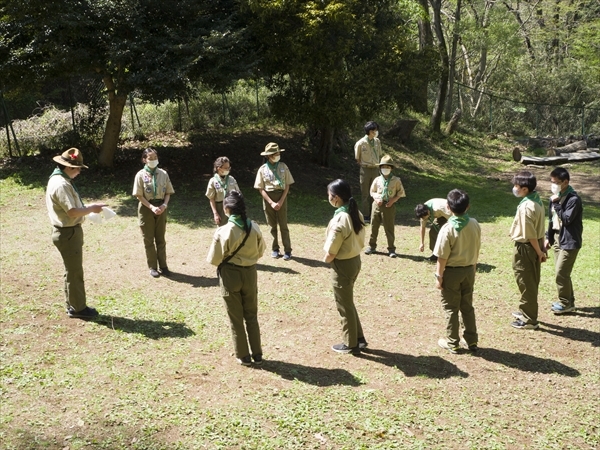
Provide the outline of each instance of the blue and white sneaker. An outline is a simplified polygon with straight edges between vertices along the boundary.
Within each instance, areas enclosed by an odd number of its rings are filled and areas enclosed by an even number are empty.
[[[575,310],[575,306],[564,306],[560,304],[556,303],[552,306],[551,310],[554,314],[558,315],[567,313],[572,312]]]

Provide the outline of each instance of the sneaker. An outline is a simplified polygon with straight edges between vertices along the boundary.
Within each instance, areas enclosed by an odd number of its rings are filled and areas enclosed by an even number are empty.
[[[74,309],[70,308],[67,311],[68,316],[71,318],[92,319],[98,317],[99,315],[98,311],[94,308],[91,308],[86,306],[83,310],[76,312]]]
[[[273,258],[278,258],[282,255],[278,252],[280,251],[272,251],[271,256]]]
[[[368,347],[368,344],[365,338],[363,337],[361,337],[357,339],[358,347],[360,350],[364,349]]]
[[[429,258],[427,258],[428,261],[433,262],[437,262],[438,258],[438,257],[432,254]]]
[[[371,219],[370,216],[364,216],[364,223],[366,224],[370,224]]]
[[[285,261],[289,261],[291,258],[292,257],[291,252],[286,252],[285,254],[284,252],[283,260]]]
[[[472,352],[477,352],[479,348],[477,343],[473,343],[468,345],[468,350]]]
[[[160,275],[160,273],[155,269],[150,269],[150,275],[155,278],[158,278]]]
[[[337,344],[332,346],[331,348],[336,352],[346,354],[350,353],[354,353],[355,354],[360,353],[360,349],[358,345],[356,346],[358,347],[351,348],[342,343],[343,344]]]
[[[389,252],[389,257],[392,258],[396,258],[397,256],[397,255],[394,251],[390,251],[392,252]]]
[[[511,326],[518,329],[533,330],[537,329],[539,328],[539,324],[534,324],[526,323],[519,319],[515,320],[517,321],[511,323]]]
[[[164,276],[170,276],[171,274],[170,269],[169,271],[168,267],[163,267],[161,268],[160,269],[160,273]]]
[[[246,356],[242,358],[237,358],[238,363],[244,366],[251,366],[252,360],[251,356],[249,355]]]
[[[511,313],[514,318],[522,321],[524,316],[523,315],[520,311],[516,311]]]
[[[575,308],[574,306],[563,306],[559,304],[554,304],[551,309],[552,312],[556,315],[564,314],[567,313],[572,312],[576,309]]]
[[[447,339],[441,338],[438,341],[438,345],[442,348],[448,350],[450,353],[457,354],[460,348],[457,344],[457,346],[452,346],[448,343]]]
[[[256,354],[251,356],[255,364],[258,365],[262,365],[263,361],[262,354]]]
[[[364,252],[366,255],[370,255],[370,254],[374,253],[375,249],[369,246],[369,247],[366,248]]]

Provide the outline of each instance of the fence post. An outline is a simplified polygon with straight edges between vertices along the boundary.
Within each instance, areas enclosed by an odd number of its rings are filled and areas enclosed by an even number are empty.
[[[10,137],[9,128],[12,133],[15,146],[18,156],[22,156],[21,152],[15,132],[11,122],[9,119],[8,111],[4,100],[2,91],[0,91],[0,100],[2,104],[2,109],[3,109],[6,121],[6,126],[7,138],[9,149],[9,157],[13,157],[11,148],[10,143]]]
[[[130,108],[131,123],[132,129],[132,134],[135,135],[135,125],[134,121],[133,102],[133,97],[131,93],[129,94]]]
[[[581,132],[582,136],[585,136],[585,103],[583,103],[582,108],[582,117]]]
[[[257,117],[257,122],[259,119],[259,81],[260,80],[256,79],[256,99]]]
[[[72,125],[74,133],[78,136],[78,132],[77,131],[75,118],[73,106],[73,98],[70,80],[70,77],[68,80],[68,89],[70,108],[72,121]]]

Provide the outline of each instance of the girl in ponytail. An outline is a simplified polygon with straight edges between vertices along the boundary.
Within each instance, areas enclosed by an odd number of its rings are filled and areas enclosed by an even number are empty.
[[[365,233],[364,220],[352,195],[350,186],[346,181],[338,179],[328,185],[328,197],[330,204],[337,209],[327,228],[326,236],[324,261],[330,264],[333,271],[332,284],[335,300],[342,323],[343,342],[332,346],[333,350],[340,353],[358,353],[368,345],[364,335],[359,317],[354,304],[353,295],[353,287],[361,268],[360,253],[364,245]]]

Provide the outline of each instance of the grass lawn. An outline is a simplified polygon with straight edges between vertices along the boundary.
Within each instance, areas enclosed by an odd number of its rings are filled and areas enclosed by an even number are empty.
[[[327,202],[325,186],[339,176],[350,180],[358,197],[358,173],[350,152],[336,155],[331,169],[314,166],[298,135],[255,132],[226,135],[198,135],[179,144],[156,143],[162,167],[169,172],[175,188],[167,232],[167,249],[172,277],[153,279],[148,274],[131,188],[141,149],[122,150],[114,172],[91,169],[75,181],[85,201],[104,200],[119,214],[103,225],[85,224],[84,264],[88,302],[102,313],[97,323],[69,319],[64,312],[61,257],[51,242],[43,191],[53,167],[50,156],[28,158],[21,163],[5,162],[0,171],[0,303],[0,447],[4,449],[427,449],[431,448],[512,449],[594,449],[600,447],[600,191],[599,163],[571,165],[572,184],[584,200],[584,243],[573,274],[578,310],[573,314],[554,316],[548,308],[556,299],[552,257],[543,265],[539,299],[541,328],[533,332],[510,328],[511,312],[518,308],[518,292],[511,268],[512,244],[507,234],[518,202],[511,194],[510,176],[523,167],[510,160],[510,143],[463,134],[433,143],[416,134],[407,147],[384,140],[384,145],[398,161],[407,197],[399,202],[396,223],[397,260],[382,253],[362,257],[362,269],[355,287],[355,298],[370,350],[357,357],[332,353],[330,346],[340,342],[339,317],[333,301],[328,266],[321,262],[325,228],[334,211]],[[272,260],[267,253],[259,262],[259,317],[266,362],[259,368],[240,367],[233,356],[229,327],[213,267],[204,261],[214,230],[205,190],[214,158],[223,154],[232,158],[232,170],[250,204],[250,216],[260,224],[269,249],[271,241],[258,195],[252,188],[254,173],[261,163],[258,153],[271,139],[287,150],[282,155],[296,179],[289,200],[293,261]],[[444,332],[445,322],[427,253],[419,253],[418,223],[412,212],[416,203],[443,196],[453,187],[465,188],[471,196],[471,215],[481,223],[483,240],[475,288],[475,304],[481,347],[478,353],[451,354],[436,345]],[[550,168],[536,168],[540,192],[547,206]],[[378,250],[385,250],[385,236],[381,229]]]

